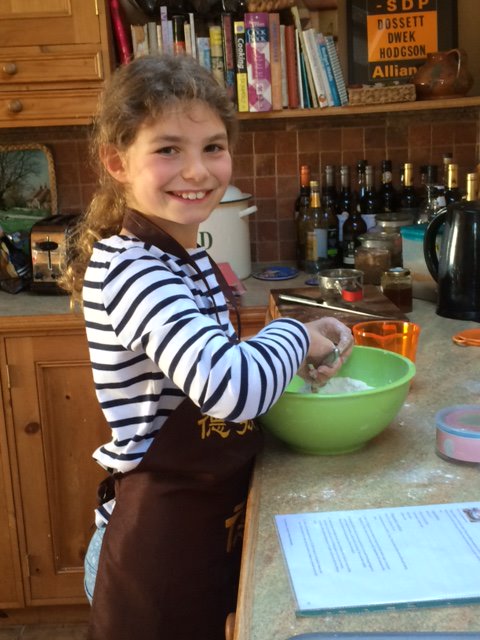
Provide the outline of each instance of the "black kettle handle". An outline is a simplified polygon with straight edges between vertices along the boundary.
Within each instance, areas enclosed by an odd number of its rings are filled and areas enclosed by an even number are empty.
[[[424,254],[426,265],[432,277],[438,282],[438,272],[439,262],[436,247],[436,240],[439,229],[444,222],[447,211],[446,206],[439,211],[428,224],[425,232],[423,246]]]

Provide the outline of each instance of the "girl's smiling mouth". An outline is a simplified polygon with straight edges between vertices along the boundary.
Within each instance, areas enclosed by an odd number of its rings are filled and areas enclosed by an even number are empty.
[[[205,198],[207,194],[207,191],[190,191],[186,192],[171,192],[172,195],[179,198],[192,201],[197,200],[201,200]]]

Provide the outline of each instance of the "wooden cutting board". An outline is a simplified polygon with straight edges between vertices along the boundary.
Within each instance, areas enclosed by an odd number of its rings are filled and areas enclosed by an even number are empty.
[[[350,327],[360,322],[376,319],[349,312],[338,311],[283,301],[279,298],[280,294],[284,294],[311,298],[313,300],[321,300],[318,289],[313,287],[272,289],[269,298],[269,314],[272,318],[291,317],[303,322],[308,322],[326,316],[334,316]],[[348,308],[352,310],[359,310],[373,314],[384,316],[388,319],[408,320],[408,317],[381,292],[380,288],[374,285],[364,285],[364,296],[362,300],[356,303],[348,303],[341,300],[331,301],[331,304]]]

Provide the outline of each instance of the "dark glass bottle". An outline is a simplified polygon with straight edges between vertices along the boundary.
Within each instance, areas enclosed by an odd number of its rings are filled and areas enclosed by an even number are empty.
[[[366,187],[366,177],[365,173],[366,167],[368,163],[367,160],[361,160],[357,162],[356,171],[357,169],[357,183],[355,197],[356,195],[356,200],[357,210],[359,210],[361,201],[365,195]]]
[[[397,193],[393,185],[392,162],[389,160],[383,160],[381,166],[381,183],[378,196],[379,202],[379,208],[382,213],[394,213],[397,209]]]
[[[338,221],[334,210],[331,206],[327,208],[322,205],[322,200],[320,194],[320,187],[318,181],[310,181],[310,202],[309,217],[307,225],[307,236],[306,269],[307,273],[317,273],[322,270],[332,268],[337,266],[338,245]]]
[[[365,193],[359,204],[362,216],[367,225],[367,228],[371,228],[375,226],[376,215],[379,211],[378,198],[375,186],[374,175],[374,167],[368,164],[365,168]]]
[[[310,169],[309,165],[302,165],[300,168],[300,188],[299,193],[296,199],[294,212],[296,229],[296,249],[297,265],[300,270],[305,270],[306,249],[307,223],[309,214],[310,198]]]
[[[343,224],[342,245],[342,265],[347,268],[355,268],[355,250],[360,244],[359,236],[367,232],[367,225],[360,212],[357,206],[353,206],[349,215]]]
[[[338,194],[336,186],[335,171],[335,165],[326,165],[324,172],[324,179],[323,196],[325,204],[327,204],[336,208],[338,198]]]
[[[416,216],[418,208],[418,198],[413,182],[413,163],[403,163],[401,171],[401,181],[400,204],[399,211],[407,213],[411,213],[414,220]]]
[[[340,168],[340,190],[338,195],[337,210],[338,215],[342,215],[344,212],[348,213],[350,212],[353,200],[353,194],[350,182],[350,169],[348,165],[342,165]]]
[[[442,168],[441,183],[445,189],[447,189],[448,171],[448,167],[453,161],[453,155],[450,151],[443,154],[442,164]]]
[[[458,164],[454,163],[449,163],[447,169],[447,180],[445,194],[445,204],[448,205],[453,203],[458,202],[462,199],[462,195],[460,189],[458,185]]]

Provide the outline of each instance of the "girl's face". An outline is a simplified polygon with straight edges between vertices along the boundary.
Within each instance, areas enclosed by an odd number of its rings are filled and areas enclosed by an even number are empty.
[[[106,167],[114,177],[124,185],[128,206],[139,211],[171,235],[187,248],[197,246],[198,225],[206,219],[219,203],[230,181],[232,166],[226,129],[220,118],[203,102],[193,102],[184,109],[167,111],[160,117],[141,126],[134,142],[124,154],[118,155],[114,152],[111,158],[108,152],[105,161]]]

